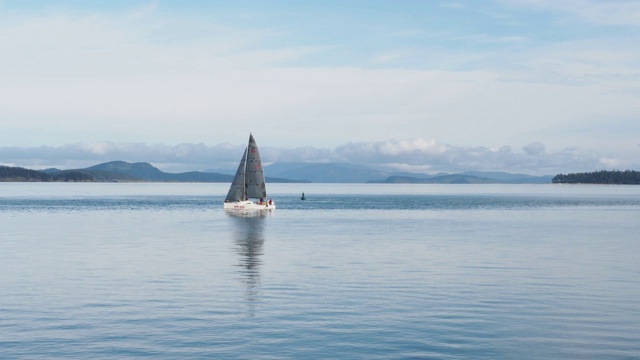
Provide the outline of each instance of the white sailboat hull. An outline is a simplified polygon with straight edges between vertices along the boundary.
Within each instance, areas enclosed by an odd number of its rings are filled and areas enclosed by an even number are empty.
[[[227,202],[224,203],[224,210],[245,211],[261,211],[272,210],[276,209],[276,205],[273,201],[270,205],[268,201],[261,204],[250,200],[245,201]]]

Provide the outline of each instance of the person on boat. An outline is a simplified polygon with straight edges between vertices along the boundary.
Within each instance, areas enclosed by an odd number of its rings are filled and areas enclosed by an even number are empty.
[[[262,198],[259,199],[259,203],[261,206],[264,202],[264,199]]]
[[[269,205],[273,205],[273,200],[271,199],[269,199],[268,203]]]

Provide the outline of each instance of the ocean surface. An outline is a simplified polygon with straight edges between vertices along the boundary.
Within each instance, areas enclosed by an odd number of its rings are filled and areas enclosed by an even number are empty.
[[[137,184],[0,183],[0,359],[577,359],[640,359],[640,186],[537,185],[268,184],[268,189],[279,209],[260,216],[233,216],[221,210],[228,184]],[[303,190],[308,200],[299,200]]]

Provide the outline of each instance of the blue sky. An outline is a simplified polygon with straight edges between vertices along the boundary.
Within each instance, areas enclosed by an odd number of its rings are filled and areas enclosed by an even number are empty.
[[[640,5],[637,1],[541,0],[446,1],[0,1],[0,164],[34,167],[69,167],[91,165],[99,160],[149,161],[166,170],[197,170],[237,161],[235,151],[245,143],[250,130],[274,161],[355,161],[413,171],[501,170],[540,173],[640,168],[640,46]]]

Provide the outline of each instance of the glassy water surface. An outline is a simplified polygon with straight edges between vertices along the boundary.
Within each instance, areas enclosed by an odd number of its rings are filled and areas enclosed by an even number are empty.
[[[0,190],[0,359],[101,358],[353,358],[520,359],[565,358],[603,359],[640,357],[640,241],[640,187],[630,186],[269,184],[269,189],[279,209],[261,216],[231,216],[221,209],[228,184],[51,184],[1,183]],[[299,200],[303,190],[308,200]]]

